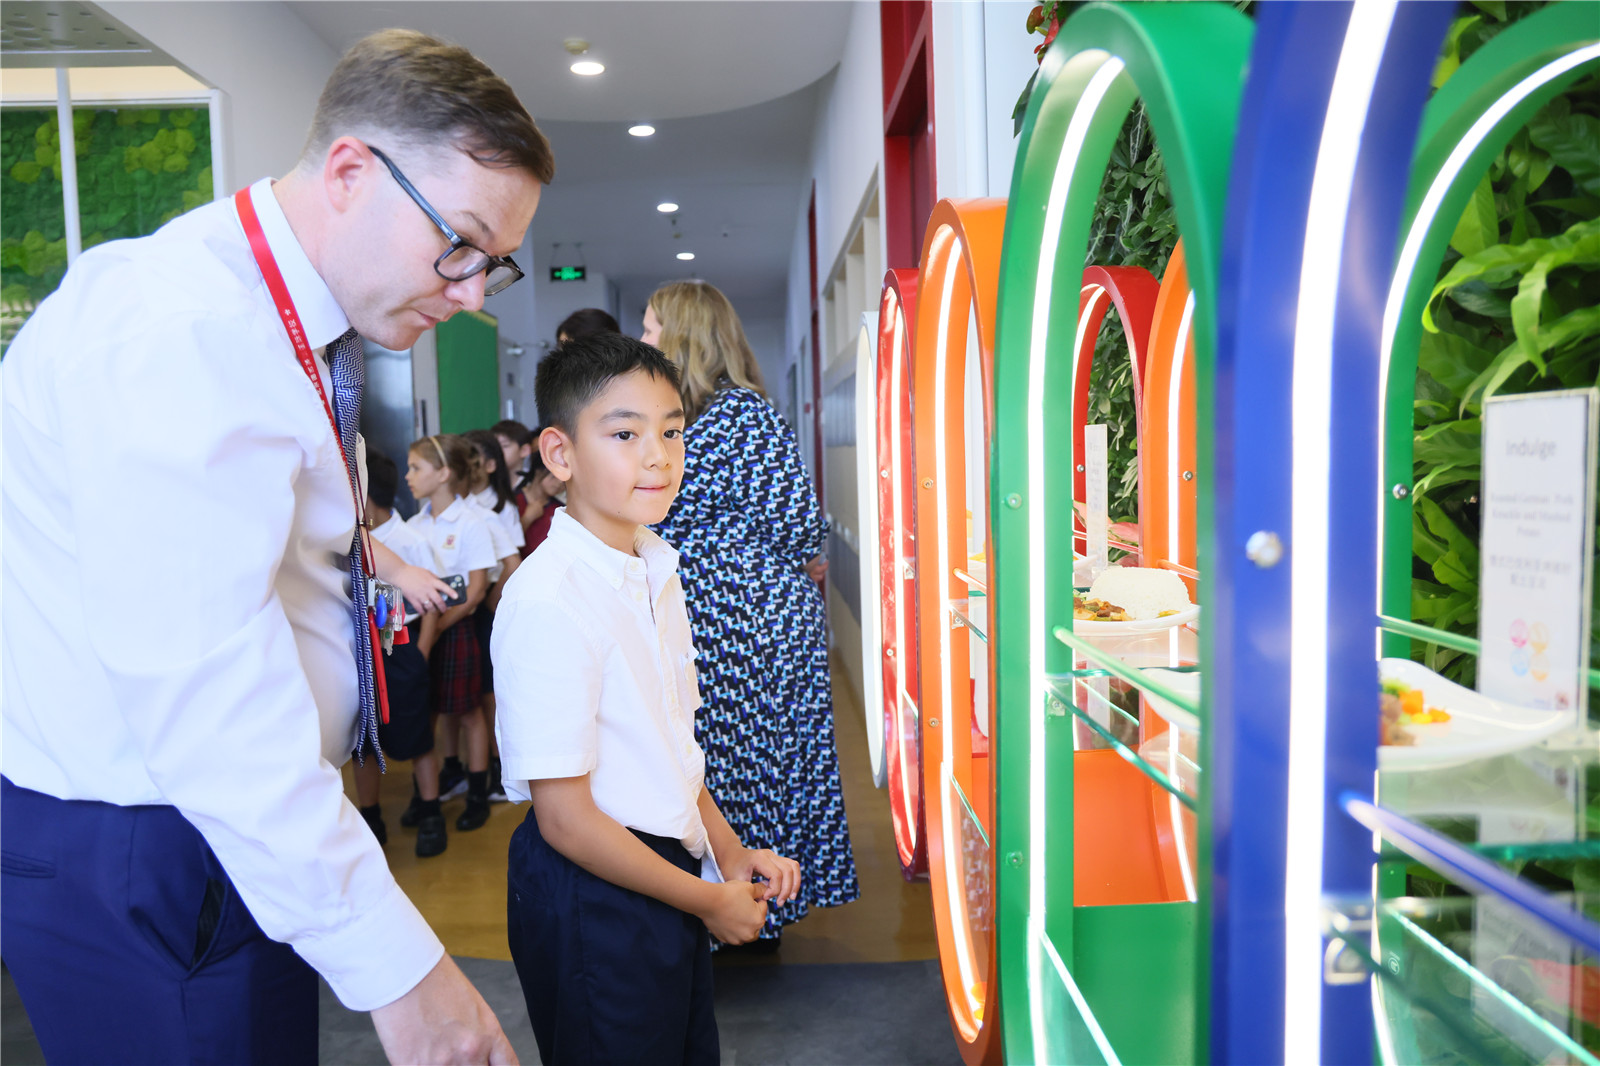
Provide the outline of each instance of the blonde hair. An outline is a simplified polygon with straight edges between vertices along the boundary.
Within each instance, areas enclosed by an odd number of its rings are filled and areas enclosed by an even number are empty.
[[[741,387],[766,395],[761,371],[744,332],[738,315],[722,291],[703,281],[679,281],[660,286],[648,302],[662,328],[659,349],[681,369],[681,389],[687,421],[692,422],[702,414],[720,387]]]

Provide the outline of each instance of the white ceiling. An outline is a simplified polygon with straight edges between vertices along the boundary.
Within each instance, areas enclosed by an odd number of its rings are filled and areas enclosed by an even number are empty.
[[[740,0],[319,0],[286,5],[339,53],[360,37],[388,25],[412,28],[464,45],[507,79],[551,139],[558,173],[542,200],[530,234],[535,271],[580,261],[619,284],[627,317],[656,284],[671,277],[702,277],[723,288],[746,316],[781,317],[793,236],[798,222],[820,79],[829,74],[841,56],[853,5],[849,0],[807,0],[803,3]],[[563,38],[585,37],[607,71],[593,79],[572,75]],[[676,240],[670,219],[654,210],[663,199],[679,203]],[[651,138],[631,137],[626,126],[647,120],[658,129]],[[681,250],[696,252],[692,264],[675,260]],[[552,264],[552,244],[563,245]]]

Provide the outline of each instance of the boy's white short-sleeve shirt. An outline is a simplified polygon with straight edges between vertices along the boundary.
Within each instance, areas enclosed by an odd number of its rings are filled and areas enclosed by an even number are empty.
[[[693,660],[695,656],[675,549],[641,526],[635,540],[636,558],[606,545],[562,508],[554,514],[548,537],[511,576],[502,595],[491,640],[498,708],[496,719],[504,788],[513,801],[530,799],[529,781],[588,775],[595,806],[623,826],[679,841],[702,862],[702,878],[721,881],[698,807],[706,760],[693,734],[693,717],[701,702]]]
[[[437,560],[437,576],[468,575],[475,570],[487,570],[495,564],[491,537],[486,523],[475,508],[458,496],[436,517],[430,509],[421,511],[407,523],[429,543]]]

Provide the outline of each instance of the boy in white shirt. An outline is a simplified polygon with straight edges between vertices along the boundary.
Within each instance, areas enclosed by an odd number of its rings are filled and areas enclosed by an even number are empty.
[[[533,807],[511,841],[508,878],[508,937],[543,1062],[718,1063],[720,1054],[713,1009],[708,931],[726,943],[749,942],[761,929],[767,908],[795,898],[800,878],[799,864],[764,850],[745,849],[704,788],[704,755],[693,736],[693,715],[700,702],[677,553],[645,527],[664,519],[682,479],[684,419],[677,368],[656,349],[618,333],[571,341],[540,363],[536,384],[542,458],[567,489],[567,506],[554,516],[549,537],[508,581],[492,639],[500,707],[497,725],[507,795]]]

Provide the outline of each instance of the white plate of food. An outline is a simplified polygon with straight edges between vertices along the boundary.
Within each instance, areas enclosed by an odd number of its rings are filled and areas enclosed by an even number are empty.
[[[1448,680],[1420,664],[1407,659],[1387,658],[1380,660],[1380,676],[1387,690],[1399,686],[1421,692],[1422,712],[1442,711],[1448,720],[1426,722],[1404,721],[1399,724],[1410,743],[1383,743],[1379,749],[1379,767],[1386,770],[1431,770],[1451,767],[1530,747],[1574,724],[1574,711],[1523,707],[1492,699]],[[1399,701],[1407,697],[1388,692]]]
[[[1197,621],[1200,606],[1190,603],[1186,586],[1177,574],[1167,569],[1112,566],[1101,572],[1086,593],[1074,595],[1074,632],[1084,635],[1108,636],[1160,631]]]

